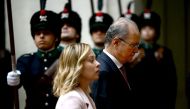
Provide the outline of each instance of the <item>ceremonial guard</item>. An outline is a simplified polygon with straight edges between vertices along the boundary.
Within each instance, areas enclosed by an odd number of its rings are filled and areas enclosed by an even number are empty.
[[[102,5],[102,0],[99,0],[98,3],[98,12],[94,13],[93,14],[90,18],[89,20],[89,24],[90,32],[92,39],[94,43],[94,45],[93,50],[96,56],[97,57],[102,51],[104,47],[105,37],[106,32],[111,24],[113,23],[113,19],[109,14],[102,12],[102,8],[103,4]]]
[[[61,19],[61,39],[60,46],[57,48],[62,49],[66,46],[74,43],[79,43],[81,39],[81,33],[82,23],[81,18],[77,12],[73,11],[72,11],[71,7],[71,3],[69,2],[67,3],[66,3],[64,8],[63,11],[60,12],[59,15]]]
[[[139,47],[139,52],[135,54],[135,55],[131,64],[133,72],[129,73],[129,74],[131,78],[132,83],[134,83],[133,91],[135,92],[139,105],[140,108],[153,109],[175,109],[175,105],[177,88],[177,82],[175,65],[173,59],[172,53],[170,49],[157,43],[158,40],[160,36],[160,32],[161,20],[160,16],[155,12],[151,10],[151,6],[152,2],[151,0],[148,0],[147,5],[144,11],[140,15],[140,23],[141,43]],[[144,51],[144,54],[140,53]]]
[[[53,96],[52,91],[52,84],[53,74],[49,75],[50,74],[46,74],[46,70],[53,64],[55,60],[59,58],[61,51],[56,47],[60,44],[61,20],[58,14],[54,12],[49,10],[45,10],[42,6],[41,10],[33,14],[33,15],[30,22],[31,30],[32,37],[38,49],[36,52],[32,53],[25,54],[19,57],[17,61],[16,72],[13,71],[8,73],[7,77],[7,81],[10,86],[16,86],[20,87],[21,85],[25,89],[26,95],[26,104],[25,109],[55,109],[55,106],[57,101],[57,97]],[[43,6],[45,5],[40,5]]]

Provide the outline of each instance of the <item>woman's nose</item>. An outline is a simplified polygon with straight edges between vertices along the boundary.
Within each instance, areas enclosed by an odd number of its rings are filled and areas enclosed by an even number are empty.
[[[98,66],[99,68],[100,64],[96,59],[97,66]]]

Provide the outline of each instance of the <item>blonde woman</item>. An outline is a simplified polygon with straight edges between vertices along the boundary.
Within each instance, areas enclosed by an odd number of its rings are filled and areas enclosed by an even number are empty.
[[[55,76],[53,84],[53,91],[55,96],[59,97],[59,98],[56,105],[56,109],[96,109],[96,107],[93,100],[92,99],[89,95],[90,91],[90,86],[91,82],[98,79],[99,77],[99,68],[100,64],[96,60],[95,55],[92,50],[90,46],[87,44],[81,43],[69,45],[66,48],[65,47],[60,57],[58,66],[57,73]]]

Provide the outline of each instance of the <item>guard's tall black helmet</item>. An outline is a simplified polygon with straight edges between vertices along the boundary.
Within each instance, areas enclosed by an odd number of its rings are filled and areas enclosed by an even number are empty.
[[[48,10],[42,10],[35,12],[32,17],[30,21],[31,31],[32,36],[34,39],[35,32],[39,31],[40,30],[47,30],[52,32],[58,39],[59,41],[60,39],[61,30],[61,26],[60,24],[61,20],[58,14],[52,11]]]
[[[106,32],[109,27],[113,22],[113,18],[108,14],[106,13],[98,12],[96,13],[95,13],[91,16],[89,21],[90,33],[92,33],[94,31],[98,30],[105,31]]]
[[[61,25],[62,23],[62,25],[67,24],[70,26],[74,27],[76,30],[76,31],[79,35],[79,37],[76,41],[77,43],[80,42],[81,38],[81,34],[82,24],[81,18],[77,12],[72,11],[69,3],[66,3],[63,11],[59,14],[62,21]]]

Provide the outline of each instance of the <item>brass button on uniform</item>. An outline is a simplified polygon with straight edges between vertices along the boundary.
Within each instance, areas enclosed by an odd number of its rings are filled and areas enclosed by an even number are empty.
[[[47,59],[44,59],[44,62],[47,62]]]
[[[44,70],[47,70],[48,68],[49,67],[44,67]]]
[[[47,102],[45,102],[45,106],[48,106],[50,104]]]
[[[44,55],[46,54],[41,54],[42,57],[46,56]]]
[[[49,94],[47,92],[46,97],[49,97]]]

